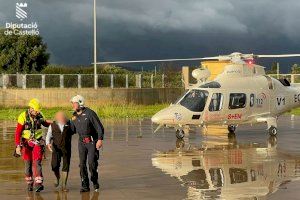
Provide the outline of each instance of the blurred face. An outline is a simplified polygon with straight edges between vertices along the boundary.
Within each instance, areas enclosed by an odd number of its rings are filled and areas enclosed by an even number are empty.
[[[55,121],[56,121],[62,124],[66,124],[67,120],[67,118],[64,112],[60,111],[61,112],[56,113],[55,117]]]
[[[40,113],[36,111],[32,108],[30,108],[29,111],[30,115],[34,117],[38,115]]]
[[[76,102],[72,102],[72,106],[74,111],[76,111],[80,109],[80,107],[78,103]]]

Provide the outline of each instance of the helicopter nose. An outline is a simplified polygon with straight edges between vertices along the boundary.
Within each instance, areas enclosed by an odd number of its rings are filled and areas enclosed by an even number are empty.
[[[172,113],[174,112],[171,112],[170,108],[166,108],[153,115],[151,119],[151,120],[153,123],[160,124],[167,124],[173,122],[174,118],[173,114]]]
[[[161,117],[157,114],[159,113],[155,114],[156,115],[152,116],[151,121],[154,123],[159,124],[160,120],[161,122]]]

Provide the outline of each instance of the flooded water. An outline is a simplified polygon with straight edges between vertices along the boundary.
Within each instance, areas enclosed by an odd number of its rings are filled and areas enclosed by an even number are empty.
[[[235,135],[220,134],[222,131],[210,130],[205,134],[201,134],[199,129],[191,129],[189,135],[183,140],[177,140],[173,129],[162,129],[155,134],[152,133],[156,126],[151,124],[150,120],[142,120],[104,121],[106,130],[104,146],[101,151],[100,166],[100,192],[93,192],[80,194],[80,180],[78,163],[77,136],[73,138],[72,156],[69,183],[69,192],[56,191],[53,185],[54,177],[50,165],[50,153],[46,151],[46,158],[43,162],[44,182],[45,190],[39,194],[26,191],[26,185],[24,181],[24,167],[21,159],[12,157],[14,146],[14,130],[15,122],[7,121],[1,121],[0,160],[0,193],[2,199],[59,199],[63,200],[72,199],[94,200],[99,199],[214,199],[280,199],[284,198],[297,199],[300,193],[300,126],[298,117],[283,116],[279,121],[279,134],[277,138],[270,137],[266,134],[265,125],[239,127]]]

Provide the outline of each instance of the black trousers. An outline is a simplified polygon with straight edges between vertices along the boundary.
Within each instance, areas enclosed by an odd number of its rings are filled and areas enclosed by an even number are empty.
[[[82,183],[82,187],[87,188],[89,187],[89,179],[88,174],[87,167],[86,163],[88,162],[89,171],[91,175],[91,180],[94,184],[98,184],[98,166],[99,154],[99,150],[96,149],[96,142],[94,141],[88,143],[84,143],[81,141],[79,141],[78,146],[80,163],[79,168],[80,166],[80,172]]]
[[[63,172],[69,172],[70,164],[71,152],[71,148],[62,149],[53,144],[53,146],[52,150],[53,150],[52,154],[52,158],[51,162],[52,170],[55,172],[59,171],[61,162],[61,160],[63,160],[63,164],[62,169]]]

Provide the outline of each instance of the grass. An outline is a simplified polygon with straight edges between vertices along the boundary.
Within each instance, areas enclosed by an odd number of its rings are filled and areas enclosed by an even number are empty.
[[[288,114],[299,115],[300,115],[300,108],[296,108],[294,109],[289,112],[288,113]]]
[[[92,109],[97,113],[100,118],[105,119],[122,119],[127,118],[136,119],[145,118],[149,118],[157,112],[162,109],[168,106],[168,104],[145,105],[136,105],[132,104],[126,105],[115,105],[111,104],[113,105],[106,105],[95,107],[92,106],[91,109]],[[16,120],[19,114],[25,110],[27,109],[25,108],[1,108],[0,111],[0,120]],[[71,108],[45,108],[41,110],[46,119],[53,119],[55,113],[61,110],[65,112],[70,118],[73,112]]]
[[[103,119],[123,119],[127,118],[134,119],[149,118],[157,112],[162,109],[168,106],[168,104],[143,105],[136,105],[132,104],[126,105],[117,105],[111,104],[109,105],[104,105],[96,107],[94,106],[90,107],[98,114],[98,116]],[[27,108],[0,108],[0,120],[16,120],[19,114]],[[43,113],[46,119],[53,119],[56,112],[61,110],[65,112],[70,118],[73,112],[71,108],[56,108],[46,108],[42,109],[42,113]],[[300,115],[300,108],[296,108],[286,114]]]

